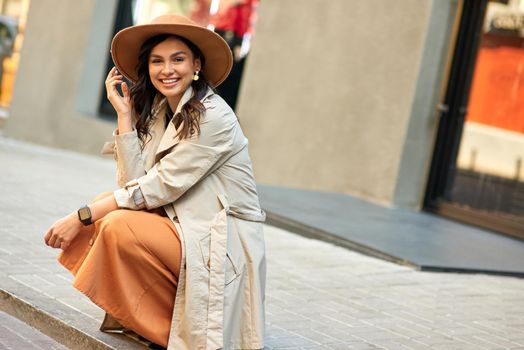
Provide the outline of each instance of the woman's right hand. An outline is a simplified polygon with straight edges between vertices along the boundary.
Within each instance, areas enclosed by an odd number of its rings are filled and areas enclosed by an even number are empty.
[[[107,97],[109,101],[112,105],[116,111],[119,117],[126,117],[130,118],[132,111],[132,104],[129,92],[129,88],[125,82],[123,82],[123,76],[117,71],[116,67],[113,67],[108,74],[105,82],[107,93]],[[124,96],[121,96],[117,89],[117,85],[121,84],[120,85]]]

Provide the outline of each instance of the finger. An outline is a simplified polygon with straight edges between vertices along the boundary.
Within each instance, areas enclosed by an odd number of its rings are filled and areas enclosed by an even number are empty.
[[[52,228],[50,228],[46,233],[44,237],[45,244],[48,245],[49,245],[49,242],[48,242],[51,236],[52,232]]]
[[[107,80],[106,79],[106,84],[122,83],[121,82],[123,81],[123,77],[121,76],[115,76],[117,77],[112,77]]]
[[[120,76],[122,76],[122,74],[120,74],[116,69],[112,71],[111,71],[109,76],[107,77],[110,78]]]
[[[112,77],[121,76],[121,75],[117,69],[115,67],[114,70],[112,72]]]
[[[110,82],[108,83],[113,86],[123,83],[123,79],[121,78],[117,79],[115,79]]]
[[[111,89],[116,87],[116,85],[118,85],[122,83],[122,82],[121,78],[120,80],[116,80],[112,81],[106,83],[106,88]]]
[[[61,239],[57,239],[54,244],[53,247],[56,248],[60,248],[62,241]]]
[[[111,77],[113,76],[114,72],[116,69],[116,67],[114,67],[108,72],[107,76],[106,80],[107,80]]]
[[[122,82],[121,85],[121,87],[124,97],[129,97],[129,90],[127,84],[124,82]]]
[[[113,78],[117,77],[122,78],[122,75],[117,71],[115,67],[113,67],[109,72],[106,78],[106,83],[112,79]]]
[[[49,240],[48,241],[48,245],[52,247],[54,247],[54,246],[56,242],[57,238],[56,234],[52,234]]]

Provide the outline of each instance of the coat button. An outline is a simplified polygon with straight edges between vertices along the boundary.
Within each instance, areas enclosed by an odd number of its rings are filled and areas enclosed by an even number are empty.
[[[175,215],[173,218],[173,222],[174,221],[178,223],[179,222],[178,218],[179,217]]]

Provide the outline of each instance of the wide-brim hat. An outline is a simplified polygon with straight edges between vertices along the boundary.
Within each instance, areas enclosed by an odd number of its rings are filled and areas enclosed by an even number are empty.
[[[111,46],[111,55],[116,67],[125,77],[134,82],[138,81],[137,67],[138,63],[139,51],[146,40],[155,36],[163,34],[171,34],[183,37],[195,44],[200,50],[205,58],[205,64],[202,70],[207,79],[216,87],[225,80],[230,72],[232,67],[233,61],[231,50],[226,42],[219,35],[212,31],[199,25],[185,17],[177,15],[162,15],[152,20],[151,23],[133,26],[124,29],[120,31],[114,36]]]

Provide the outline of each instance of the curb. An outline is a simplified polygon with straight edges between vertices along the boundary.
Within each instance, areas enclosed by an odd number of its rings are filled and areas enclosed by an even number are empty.
[[[4,276],[0,290],[0,309],[10,315],[15,317],[71,349],[88,349],[99,350],[120,349],[141,350],[148,349],[145,345],[137,342],[122,334],[109,334],[99,331],[99,322],[61,303],[55,299],[50,298],[12,280],[8,276]]]
[[[416,263],[406,259],[403,259],[357,242],[347,239],[326,231],[316,228],[282,215],[276,213],[263,208],[266,214],[266,224],[290,231],[301,236],[322,241],[346,248],[361,254],[400,265],[410,267],[416,270],[430,272],[458,273],[461,274],[482,274],[496,276],[502,276],[520,278],[524,278],[524,273],[511,271],[490,270],[439,266],[429,266]]]
[[[307,225],[300,222],[278,214],[267,209],[263,208],[266,214],[266,224],[290,231],[297,234],[308,238],[315,239],[343,247],[348,249],[365,255],[401,265],[410,267],[420,271],[422,267],[415,263],[367,246],[341,237],[333,234],[327,231],[321,230]]]

